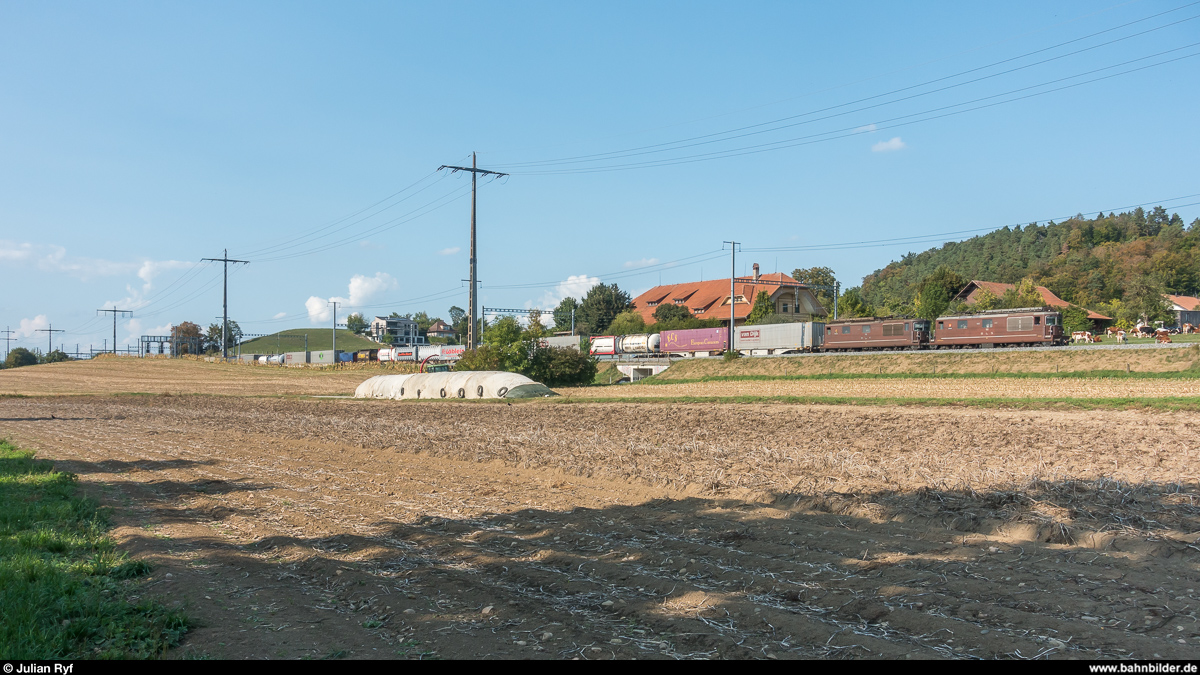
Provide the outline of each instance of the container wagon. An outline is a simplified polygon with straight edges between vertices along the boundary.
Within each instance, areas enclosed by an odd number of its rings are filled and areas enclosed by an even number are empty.
[[[1013,346],[1060,345],[1067,344],[1063,334],[1061,313],[1043,308],[1025,308],[1010,310],[994,310],[965,315],[938,316],[934,333],[933,346],[938,349],[968,348]]]
[[[589,350],[589,354],[594,356],[609,355],[613,355],[617,354],[616,347],[617,336],[598,336],[592,338]]]
[[[775,324],[756,326],[742,326],[735,330],[735,349],[744,355],[751,356],[772,355],[815,351],[820,349],[824,339],[825,324],[818,322],[796,322],[798,323]]]
[[[729,350],[728,329],[722,327],[664,331],[660,335],[660,350],[669,354],[679,354],[685,356],[707,356]]]
[[[921,319],[867,317],[826,322],[822,351],[878,350],[916,350],[928,348],[930,341],[930,321]]]

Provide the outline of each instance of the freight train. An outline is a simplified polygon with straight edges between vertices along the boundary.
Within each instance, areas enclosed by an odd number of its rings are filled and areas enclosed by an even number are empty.
[[[820,352],[945,349],[1065,345],[1061,313],[1047,308],[1023,308],[941,316],[933,321],[898,317],[871,317],[822,322],[805,322],[736,327],[734,349],[744,355],[757,356]],[[590,351],[594,356],[645,355],[697,357],[718,355],[729,349],[727,328],[701,328],[648,334],[592,337]]]

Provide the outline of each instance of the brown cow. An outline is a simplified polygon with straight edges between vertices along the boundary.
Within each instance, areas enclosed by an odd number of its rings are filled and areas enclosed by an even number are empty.
[[[1155,339],[1156,343],[1173,343],[1168,332],[1160,329],[1161,330],[1156,332]]]

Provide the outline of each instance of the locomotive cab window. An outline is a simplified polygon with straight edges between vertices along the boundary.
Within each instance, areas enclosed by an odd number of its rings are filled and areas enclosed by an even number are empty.
[[[904,330],[905,332],[909,332],[910,330],[910,325],[909,323],[905,323],[904,326]]]
[[[1053,326],[1058,325],[1058,316],[1048,315],[1046,317],[1045,325],[1049,326]]]
[[[968,321],[966,320],[959,320],[957,323],[957,327],[960,329],[966,329],[968,326]]]
[[[1040,325],[1041,323],[1041,317],[1039,316],[1035,316],[1034,318],[1033,316],[1033,321],[1034,325]]]
[[[993,319],[984,319],[980,321],[983,329],[988,329],[993,327]]]

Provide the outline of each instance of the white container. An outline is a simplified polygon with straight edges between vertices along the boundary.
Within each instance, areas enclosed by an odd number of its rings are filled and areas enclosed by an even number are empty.
[[[738,327],[735,331],[735,350],[748,355],[759,355],[778,354],[811,351],[823,343],[824,331],[824,322],[798,322],[793,323]]]

